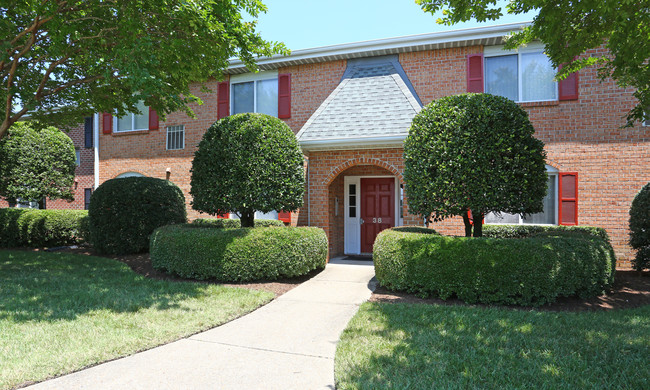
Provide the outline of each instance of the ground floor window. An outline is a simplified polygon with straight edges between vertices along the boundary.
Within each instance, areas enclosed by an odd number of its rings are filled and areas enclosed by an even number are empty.
[[[501,213],[489,213],[485,215],[485,223],[492,224],[546,224],[553,225],[558,224],[557,214],[558,216],[558,193],[557,189],[558,181],[558,173],[549,170],[548,175],[547,193],[543,200],[544,209],[543,212],[530,215],[523,217],[519,214]]]

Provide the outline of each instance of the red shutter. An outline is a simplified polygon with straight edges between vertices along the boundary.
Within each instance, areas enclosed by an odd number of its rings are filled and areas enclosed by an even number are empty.
[[[224,214],[217,215],[217,218],[224,219],[228,219],[230,218],[230,214],[228,213]]]
[[[467,92],[483,93],[484,89],[483,76],[483,54],[472,54],[467,56]]]
[[[230,88],[229,86],[229,82],[220,82],[218,85],[217,111],[217,119],[223,118],[229,115],[229,104],[230,106],[229,97]]]
[[[562,80],[558,83],[559,99],[560,101],[569,100],[577,100],[579,97],[578,87],[579,81],[579,76],[577,72],[569,74],[564,80]],[[562,67],[560,65],[560,70]]]
[[[285,223],[291,223],[291,212],[279,211],[278,214],[278,220],[279,220]]]
[[[467,212],[470,224],[471,225],[473,225],[473,216],[471,210],[468,210]],[[483,218],[483,220],[482,224],[485,224],[485,218]]]
[[[278,118],[286,119],[291,117],[291,74],[279,74],[278,77]]]
[[[560,225],[578,225],[578,172],[561,172],[559,175],[559,198],[558,203],[559,209],[558,213]]]
[[[112,119],[113,117],[111,113],[106,112],[104,113],[103,114],[103,125],[102,123],[103,130],[103,134],[111,134],[112,132],[113,125],[112,123]]]
[[[150,108],[149,109],[149,130],[158,130],[159,128],[159,118],[157,113],[154,109]]]

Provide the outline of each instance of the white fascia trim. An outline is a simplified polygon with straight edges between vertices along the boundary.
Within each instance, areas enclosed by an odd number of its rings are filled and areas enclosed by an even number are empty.
[[[299,141],[301,148],[305,151],[328,150],[359,149],[366,149],[378,147],[403,147],[403,143],[407,136],[408,135],[399,135],[395,136],[368,137],[325,139]]]
[[[256,61],[258,65],[266,65],[284,62],[290,60],[295,61],[327,56],[345,56],[359,53],[420,46],[492,38],[503,37],[515,30],[519,30],[531,24],[531,22],[514,23],[483,27],[479,27],[441,32],[421,34],[357,42],[299,50],[293,51],[289,56],[275,55],[269,58],[263,58]],[[240,59],[231,59],[228,69],[243,68],[247,66]]]

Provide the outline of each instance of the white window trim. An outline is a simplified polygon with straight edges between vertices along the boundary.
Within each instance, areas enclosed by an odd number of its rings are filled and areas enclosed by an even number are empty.
[[[518,99],[515,103],[555,102],[559,100],[559,87],[558,82],[554,82],[556,98],[555,99],[535,100],[528,100],[524,101],[520,100],[523,95],[522,68],[521,54],[544,52],[544,44],[536,42],[514,50],[506,50],[503,45],[485,47],[483,55],[485,62],[485,58],[513,55],[517,55],[517,72],[518,94]],[[483,65],[484,91],[487,91],[487,78],[485,74],[485,63]]]
[[[270,71],[263,71],[256,73],[249,73],[238,75],[234,75],[230,77],[230,113],[234,113],[234,85],[243,83],[252,82],[254,83],[253,88],[253,101],[254,105],[253,112],[257,114],[257,82],[278,79],[278,70],[272,70]]]
[[[166,126],[166,140],[165,138],[166,144],[166,150],[181,150],[185,149],[185,125],[175,125],[173,126]],[[182,136],[181,140],[183,145],[179,148],[170,149],[169,146],[169,130],[170,128],[174,128],[177,127],[181,127],[182,129]]]
[[[541,226],[555,226],[559,225],[559,209],[560,205],[559,198],[559,170],[551,166],[546,165],[546,172],[548,176],[552,176],[554,178],[555,186],[555,207],[554,224],[543,224],[523,223],[523,219],[521,215],[518,215],[519,220],[518,223],[490,223],[486,222],[485,225],[518,225]]]

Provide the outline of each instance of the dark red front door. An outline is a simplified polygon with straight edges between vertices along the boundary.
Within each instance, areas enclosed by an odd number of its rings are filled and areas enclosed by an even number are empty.
[[[375,239],[378,233],[383,230],[394,226],[395,182],[394,178],[361,178],[361,211],[360,216],[362,220],[361,231],[361,253],[371,253]]]

